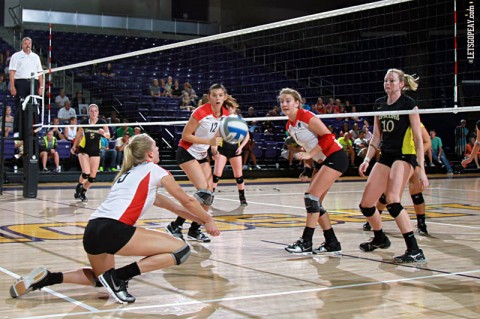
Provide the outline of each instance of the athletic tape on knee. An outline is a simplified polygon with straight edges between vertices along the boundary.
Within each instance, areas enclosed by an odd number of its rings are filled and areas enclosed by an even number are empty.
[[[239,176],[241,177],[235,178],[236,179],[236,183],[238,184],[242,184],[244,181],[243,176]]]
[[[382,194],[379,200],[380,203],[384,205],[388,204],[387,203],[385,194]]]
[[[81,176],[82,176],[83,179],[88,179],[90,175],[91,174],[87,174],[82,172]]]
[[[212,191],[205,189],[199,189],[194,195],[194,196],[201,204],[208,205],[212,205],[214,199],[214,195]]]
[[[392,203],[387,205],[387,209],[391,216],[394,218],[398,217],[398,216],[401,212],[403,210],[403,206],[399,203]]]
[[[177,250],[171,253],[174,258],[175,258],[176,264],[177,265],[179,265],[186,261],[190,254],[190,246],[187,244],[184,245],[184,246]]]
[[[419,192],[421,193],[411,195],[412,200],[414,204],[415,205],[419,205],[424,203],[424,200],[422,192]]]
[[[307,213],[318,213],[319,211],[320,215],[322,215],[326,213],[325,209],[319,201],[319,197],[314,196],[309,193],[305,193],[304,197],[305,207],[306,207]]]
[[[220,179],[220,177],[214,174],[213,177],[213,183],[218,183]]]
[[[360,204],[359,207],[362,213],[365,217],[370,217],[374,215],[376,208],[374,207],[362,207]]]

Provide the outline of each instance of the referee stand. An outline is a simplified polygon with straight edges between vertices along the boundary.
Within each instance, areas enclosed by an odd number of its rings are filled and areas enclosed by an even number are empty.
[[[35,81],[32,73],[32,78],[30,79],[31,89],[30,95],[25,100],[21,100],[22,112],[23,110],[25,119],[21,128],[23,133],[22,135],[24,148],[23,163],[24,170],[23,175],[23,198],[37,198],[39,166],[38,162],[39,158],[39,152],[37,138],[37,133],[33,124],[37,122],[34,117],[38,115],[37,108],[38,110],[38,103],[35,97]]]

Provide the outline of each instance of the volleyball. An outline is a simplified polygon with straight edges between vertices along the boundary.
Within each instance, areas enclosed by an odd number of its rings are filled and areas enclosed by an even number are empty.
[[[245,121],[241,118],[236,115],[230,115],[223,120],[220,126],[220,132],[221,136],[225,142],[233,144],[240,143],[245,138],[248,133],[248,127]]]

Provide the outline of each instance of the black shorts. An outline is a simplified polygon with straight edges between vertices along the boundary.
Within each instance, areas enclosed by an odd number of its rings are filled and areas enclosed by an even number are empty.
[[[86,154],[91,157],[99,157],[100,155],[100,149],[98,148],[86,148],[79,146],[78,149],[78,153],[82,153]]]
[[[408,163],[415,169],[418,165],[417,158],[416,160],[416,155],[410,154],[404,154],[406,155],[398,154],[399,155],[393,154],[386,154],[382,153],[378,162],[391,168],[391,167],[395,161],[399,160],[404,161]]]
[[[183,148],[179,146],[176,151],[176,160],[178,165],[194,160],[198,161],[200,164],[208,162],[208,158],[206,156],[204,159],[198,160],[193,157],[188,151]]]
[[[228,159],[233,158],[231,157],[241,156],[241,154],[236,154],[236,152],[238,148],[238,142],[237,144],[233,144],[225,142],[224,142],[222,146],[223,147],[218,147],[218,152],[222,155],[226,157]]]
[[[88,254],[95,255],[104,253],[113,254],[117,253],[122,248],[126,245],[133,236],[136,230],[134,226],[129,225],[114,219],[106,218],[97,218],[89,221],[85,229],[83,240],[84,249]]]
[[[346,153],[343,149],[340,150],[335,152],[331,154],[322,162],[321,166],[326,166],[335,170],[343,174],[348,168],[349,166],[349,162],[348,157]]]

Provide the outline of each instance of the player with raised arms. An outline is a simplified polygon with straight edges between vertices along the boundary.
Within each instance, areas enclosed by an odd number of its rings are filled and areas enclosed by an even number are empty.
[[[127,281],[140,274],[184,263],[190,253],[190,247],[186,243],[163,232],[147,228],[135,227],[137,220],[153,205],[169,210],[180,216],[194,220],[200,224],[204,224],[208,233],[216,237],[220,234],[212,218],[199,204],[194,198],[186,194],[169,172],[157,165],[159,161],[159,152],[154,140],[146,134],[133,136],[124,151],[124,162],[106,199],[90,217],[83,236],[83,244],[91,267],[64,272],[51,272],[43,267],[36,268],[29,274],[18,279],[10,288],[10,294],[14,299],[34,290],[60,283],[72,283],[93,286],[104,286],[115,300],[120,303],[131,303],[136,300],[127,290]],[[115,268],[115,255],[126,256],[145,256],[140,260],[119,268]],[[164,196],[156,193],[160,185],[181,204],[181,206]]]
[[[213,84],[209,90],[209,101],[194,110],[189,120],[185,126],[176,153],[176,157],[177,163],[185,173],[196,189],[195,197],[201,204],[204,209],[208,211],[214,200],[212,172],[208,158],[208,149],[212,146],[217,146],[222,143],[222,139],[217,133],[222,119],[230,114],[223,105],[228,96],[227,91],[223,85],[219,84]],[[166,226],[166,230],[175,237],[183,239],[182,228],[186,218],[179,216],[177,219]],[[203,233],[200,229],[200,225],[193,221],[188,232],[188,238],[202,242],[210,242],[210,238]]]
[[[322,121],[311,112],[300,108],[302,97],[296,90],[285,88],[280,91],[279,100],[282,111],[288,118],[286,129],[295,140],[305,151],[296,153],[296,157],[301,160],[311,159],[322,164],[318,172],[313,176],[308,189],[304,196],[304,201],[307,213],[306,224],[301,238],[285,248],[289,253],[303,254],[307,253],[336,255],[341,253],[341,245],[336,236],[331,224],[328,213],[321,204],[333,183],[348,169],[348,158],[342,147]],[[313,250],[313,236],[317,222],[321,227],[326,241],[317,248]]]

